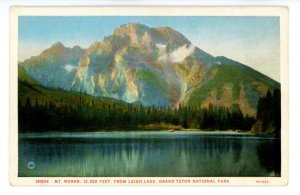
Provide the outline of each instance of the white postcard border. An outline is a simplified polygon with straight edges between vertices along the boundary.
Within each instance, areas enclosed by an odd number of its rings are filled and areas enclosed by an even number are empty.
[[[83,185],[93,186],[94,185],[148,185],[161,185],[168,186],[173,185],[220,186],[267,186],[288,185],[288,79],[288,8],[284,7],[127,7],[123,7],[11,7],[10,12],[10,115],[10,184],[13,185],[62,185],[66,186]],[[17,109],[18,99],[17,73],[18,61],[18,16],[280,16],[280,65],[281,101],[281,125],[281,177],[104,177],[24,177],[18,177],[18,113]],[[141,180],[143,183],[128,183],[135,180]],[[160,182],[164,180],[175,181],[170,183]],[[145,183],[151,180],[155,180],[155,183]],[[108,179],[110,183],[101,183]],[[195,182],[192,181],[197,179],[203,181]],[[127,183],[120,183],[121,179]],[[96,181],[98,183],[90,183]],[[190,181],[190,183],[183,182]]]

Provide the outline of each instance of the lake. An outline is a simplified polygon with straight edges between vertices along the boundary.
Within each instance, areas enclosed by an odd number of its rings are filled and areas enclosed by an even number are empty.
[[[59,177],[79,176],[86,177],[110,177],[114,176],[119,177],[125,176],[148,177],[212,177],[224,176],[228,177],[257,176],[280,176],[281,159],[280,144],[280,139],[270,137],[249,135],[249,134],[222,132],[180,131],[171,132],[165,131],[131,131],[129,132],[108,132],[86,133],[25,133],[19,134],[19,149],[18,172],[19,177],[50,177],[54,176]]]

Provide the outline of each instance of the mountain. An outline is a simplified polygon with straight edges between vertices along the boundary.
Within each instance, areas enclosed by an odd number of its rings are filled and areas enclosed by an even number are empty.
[[[22,66],[18,65],[18,81],[23,82],[29,83],[35,85],[35,84],[39,84],[39,82],[35,80],[32,76],[28,75],[28,74],[24,68]]]
[[[82,91],[94,96],[109,97],[132,103],[140,103],[146,106],[169,106],[174,108],[180,105],[201,106],[205,107],[211,104],[229,107],[233,103],[239,104],[244,114],[255,115],[257,102],[260,96],[265,95],[268,89],[281,88],[279,83],[247,66],[224,57],[215,57],[194,46],[185,36],[169,27],[152,28],[142,24],[130,23],[121,26],[114,31],[112,35],[104,38],[102,42],[95,42],[85,50],[78,47],[66,48],[61,43],[57,43],[37,56],[29,59],[20,64],[32,77],[46,87],[59,88],[71,91]]]
[[[30,76],[37,80],[43,85],[47,87],[67,89],[69,88],[69,83],[71,83],[75,75],[77,66],[85,50],[77,46],[71,48],[65,47],[62,43],[58,42],[54,44],[49,48],[42,52],[39,56],[35,56],[20,63],[20,66],[24,68]]]
[[[95,105],[110,104],[115,104],[119,106],[125,106],[128,104],[123,101],[110,98],[101,97],[97,97],[90,95],[77,92],[70,92],[65,90],[59,89],[53,89],[42,86],[41,84],[29,75],[23,67],[18,66],[18,92],[19,102],[24,105],[28,98],[34,106],[36,100],[38,100],[40,105],[44,105],[50,102],[59,106],[62,104],[71,107],[72,105],[76,105],[82,102],[89,103],[93,102]]]
[[[238,103],[243,113],[253,116],[256,114],[256,110],[257,104],[259,97],[266,95],[268,89],[273,90],[276,88],[280,88],[280,84],[272,79],[253,69],[240,63],[236,62],[225,57],[216,57],[217,64],[209,69],[201,82],[186,96],[185,103],[192,106],[197,106],[200,101],[202,106],[206,107],[210,104],[228,107],[234,103]]]

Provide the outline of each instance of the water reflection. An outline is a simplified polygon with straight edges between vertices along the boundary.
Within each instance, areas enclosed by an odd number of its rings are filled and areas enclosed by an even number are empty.
[[[265,167],[268,171],[273,172],[274,172],[275,175],[279,175],[280,174],[281,160],[281,149],[280,140],[276,140],[278,141],[271,141],[259,143],[257,147],[257,152],[261,166]]]
[[[153,137],[126,137],[123,139],[119,136],[94,139],[66,138],[48,138],[20,139],[19,144],[19,176],[115,176],[170,176],[174,177],[179,176],[248,176],[280,176],[280,150],[277,152],[278,141],[271,139],[260,139],[252,138],[215,136],[199,135],[187,136],[183,134],[180,136],[167,137],[159,134]],[[36,166],[35,169],[27,169],[27,162],[34,162]]]

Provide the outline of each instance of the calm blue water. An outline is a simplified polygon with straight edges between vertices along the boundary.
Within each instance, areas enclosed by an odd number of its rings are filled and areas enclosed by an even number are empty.
[[[19,177],[36,176],[77,176],[92,177],[127,176],[156,177],[170,176],[173,177],[179,177],[236,176],[280,176],[280,140],[272,138],[246,135],[236,133],[228,134],[230,133],[214,132],[206,133],[194,131],[177,132],[157,131],[149,132],[122,132],[88,133],[63,133],[19,134]]]

